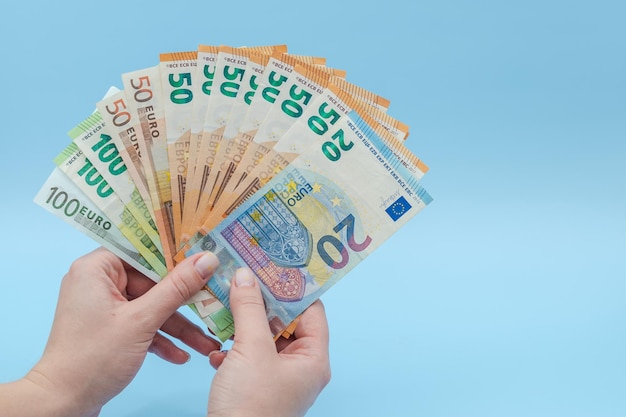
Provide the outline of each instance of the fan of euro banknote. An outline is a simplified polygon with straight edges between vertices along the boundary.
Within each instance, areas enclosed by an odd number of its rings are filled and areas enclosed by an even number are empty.
[[[248,266],[260,280],[272,332],[276,338],[292,334],[297,318],[305,309],[432,200],[419,181],[429,168],[403,145],[409,134],[408,126],[387,113],[390,101],[347,80],[345,71],[327,66],[325,58],[290,54],[285,45],[251,47],[200,46],[194,51],[161,54],[158,64],[121,75],[122,88],[111,87],[103,99],[85,113],[87,118],[69,131],[70,141],[54,160],[56,166],[34,201],[81,231],[158,283],[184,257],[207,249],[217,254],[221,265],[205,288],[189,300],[189,306],[218,338],[225,341],[235,333],[228,301],[230,281],[237,267]]]

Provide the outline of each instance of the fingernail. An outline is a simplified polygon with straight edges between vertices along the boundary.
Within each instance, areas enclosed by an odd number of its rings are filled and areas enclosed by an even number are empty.
[[[252,272],[249,268],[238,268],[235,274],[235,282],[238,287],[244,287],[253,286],[255,282],[256,278]]]
[[[217,350],[210,352],[208,356],[209,362],[209,364],[216,370],[218,370],[224,359],[224,355],[229,351],[225,350],[219,351],[220,350]]]
[[[215,270],[219,265],[219,261],[216,255],[211,252],[206,252],[205,254],[197,259],[194,265],[194,267],[198,273],[202,276],[203,279],[208,280],[212,275]]]

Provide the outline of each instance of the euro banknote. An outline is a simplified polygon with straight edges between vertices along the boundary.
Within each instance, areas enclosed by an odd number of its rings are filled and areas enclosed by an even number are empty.
[[[94,204],[91,198],[67,175],[59,168],[55,168],[33,200],[42,207],[92,239],[115,254],[121,259],[152,280],[158,283],[167,273],[163,265],[156,269],[152,267],[151,262],[143,256],[137,248],[142,246],[134,239],[136,235],[132,234],[130,240],[120,229],[119,224],[124,228],[128,226],[126,222],[118,223],[110,218]],[[188,300],[189,306],[202,320],[213,333],[224,341],[233,334],[232,318],[223,305],[207,290],[203,290]]]
[[[248,64],[251,54],[286,56],[286,45],[244,48],[219,47],[214,57],[214,62],[211,85],[208,95],[202,130],[198,138],[202,138],[197,148],[192,146],[192,150],[196,150],[195,168],[186,188],[185,199],[189,201],[183,214],[183,230],[179,247],[190,237],[211,208],[210,197],[224,188],[223,178],[232,176],[235,167],[230,163],[223,164],[225,157],[232,155],[232,144],[239,143],[241,150],[242,140],[232,142],[229,135],[224,143],[224,137],[228,128],[235,129],[234,125],[243,115],[234,116],[232,111],[235,107],[241,111],[241,107],[236,106],[237,100],[248,96],[250,101],[254,94],[249,92],[239,94],[247,72]],[[320,62],[312,57],[289,58],[298,62]]]
[[[399,143],[384,142],[356,113],[350,113],[350,117],[341,119],[334,127],[334,139],[311,140],[312,146],[297,158],[186,252],[187,256],[209,248],[219,254],[222,262],[209,283],[210,290],[228,307],[230,283],[235,270],[243,266],[250,267],[261,283],[270,325],[274,335],[280,335],[305,309],[429,203],[432,199],[419,183],[419,178],[396,156],[405,152]]]
[[[389,130],[390,134],[400,139],[404,138],[405,133],[401,129],[395,128],[399,123],[393,123],[394,119],[385,113],[381,113],[379,109],[373,107],[331,83],[327,87],[302,114],[302,119],[307,123],[296,123],[292,125],[250,172],[232,191],[225,193],[207,217],[198,231],[206,233],[213,228],[246,199],[309,147],[312,140],[319,140],[319,136],[331,139],[336,132],[332,128],[342,117],[346,117],[349,112],[355,111],[371,125]],[[421,177],[428,168],[416,159],[413,164],[419,165],[414,172]],[[372,117],[368,117],[373,113],[380,117],[384,117],[387,124],[380,124]],[[188,244],[198,239],[197,234]]]
[[[141,196],[152,216],[154,219],[154,211],[143,168],[142,153],[139,145],[143,140],[138,119],[135,114],[130,111],[124,90],[120,90],[96,103],[96,107],[102,120],[106,132],[111,138],[111,142],[115,144],[116,148],[126,167],[126,169],[134,185]]]
[[[249,59],[252,52],[266,56],[275,51],[286,51],[286,45],[246,48],[235,48],[227,46],[219,46],[215,62],[215,67],[218,71],[214,73],[213,82],[215,86],[209,98],[205,112],[201,135],[207,139],[208,146],[200,146],[200,156],[205,161],[203,170],[194,173],[193,179],[187,188],[185,199],[194,203],[186,205],[183,215],[183,230],[181,240],[186,241],[197,226],[198,222],[197,218],[202,216],[207,205],[208,196],[221,187],[225,177],[232,171],[233,147],[232,135],[225,130],[228,128],[233,129],[239,118],[241,109],[239,102],[244,102],[247,92],[241,91],[249,85],[253,87],[255,78],[253,72],[249,71]],[[216,165],[213,161],[220,161]]]
[[[119,195],[75,143],[71,142],[54,160],[58,168],[88,197],[92,204],[99,208],[114,224],[121,232],[136,248],[156,272],[160,276],[164,276],[167,272],[164,259],[160,250],[146,232],[130,209],[121,199]]]
[[[155,221],[158,228],[166,264],[169,269],[173,268],[173,255],[176,251],[174,236],[174,225],[172,203],[172,191],[170,185],[170,175],[165,124],[164,108],[160,82],[160,72],[157,66],[142,69],[122,74],[125,98],[125,104],[128,108],[129,116],[138,120],[140,134],[137,133],[137,144],[142,155],[141,162],[141,170],[145,178],[150,196]]]
[[[69,134],[73,141],[84,154],[89,162],[107,182],[150,239],[162,255],[162,250],[158,231],[156,227],[151,209],[144,201],[131,177],[116,145],[111,135],[106,132],[106,128],[100,114],[96,111],[71,130]]]
[[[159,281],[161,276],[140,253],[135,245],[125,237],[117,225],[101,210],[87,196],[73,181],[58,168],[55,168],[33,200],[39,205],[111,251],[139,271],[154,281]]]
[[[288,52],[286,45],[240,47],[199,45],[195,51],[160,53],[156,64],[121,74],[122,89],[113,88],[96,105],[96,110],[68,132],[71,140],[54,160],[57,167],[34,199],[38,204],[79,229],[155,281],[162,280],[177,263],[197,251],[213,250],[220,260],[220,267],[207,286],[188,301],[188,305],[217,337],[226,341],[235,331],[228,300],[230,281],[237,267],[250,266],[259,280],[267,306],[268,320],[275,337],[289,337],[300,313],[433,200],[419,183],[429,168],[406,147],[410,125],[393,117],[389,99],[349,81],[346,71],[328,66],[326,58]]]
[[[255,140],[260,126],[266,122],[269,113],[293,71],[295,66],[306,64],[313,66],[324,67],[324,60],[313,57],[297,57],[276,51],[268,59],[258,78],[257,92],[250,97],[250,104],[240,124],[235,140],[243,151],[239,156],[239,160],[227,183],[222,187],[220,193],[232,193],[234,189],[256,166],[269,149],[261,144],[259,140]],[[208,202],[209,211],[216,204],[215,200]],[[208,214],[205,210],[200,220],[205,221]],[[257,63],[261,62],[257,59]]]

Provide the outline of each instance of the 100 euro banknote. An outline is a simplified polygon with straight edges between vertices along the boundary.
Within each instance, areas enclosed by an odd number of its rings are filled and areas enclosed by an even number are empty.
[[[123,234],[114,221],[108,218],[67,175],[62,172],[60,168],[55,168],[43,185],[33,201],[39,205],[105,247],[139,271],[154,281],[159,281],[161,277],[137,249]]]
[[[430,202],[431,198],[399,155],[410,152],[397,141],[385,142],[354,112],[342,119],[334,128],[336,132],[331,139],[311,139],[312,147],[302,154],[186,252],[187,256],[203,250],[211,250],[218,254],[221,264],[209,283],[210,289],[227,308],[230,283],[236,269],[243,266],[250,267],[261,282],[270,326],[274,335],[279,335],[298,315]]]
[[[72,226],[115,254],[134,268],[155,282],[159,282],[166,273],[162,270],[155,270],[137,248],[137,243],[133,243],[125,236],[116,223],[114,219],[108,217],[69,176],[60,169],[56,167],[45,182],[33,201],[37,204]],[[189,306],[202,320],[213,333],[222,340],[226,340],[232,333],[232,318],[228,318],[229,312],[208,291],[204,290],[188,300]]]

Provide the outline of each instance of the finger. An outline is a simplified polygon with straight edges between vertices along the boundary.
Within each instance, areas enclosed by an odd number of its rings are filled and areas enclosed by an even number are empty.
[[[161,327],[161,330],[167,334],[177,339],[198,352],[206,356],[211,352],[221,349],[221,343],[205,334],[201,328],[190,321],[189,319],[179,312],[175,312]]]
[[[147,292],[157,284],[150,279],[145,276],[138,273],[134,274],[127,270],[128,278],[127,288],[127,292],[129,300],[132,300],[139,297]]]
[[[329,333],[328,324],[323,303],[318,299],[305,310],[300,317],[294,333],[297,339],[300,339],[304,337],[311,337],[317,341],[320,346],[328,346],[329,342]]]
[[[317,300],[302,313],[294,332],[295,339],[290,343],[282,345],[281,353],[285,354],[289,354],[297,352],[307,352],[308,355],[317,357],[324,362],[328,362],[329,350],[329,333],[327,320],[323,304],[320,300]]]
[[[131,303],[136,311],[137,318],[142,319],[147,326],[152,326],[155,331],[182,305],[193,295],[197,293],[204,286],[219,264],[218,258],[212,252],[205,252],[200,254],[196,254],[184,260],[171,270],[165,278],[142,296],[138,298]]]
[[[148,351],[169,362],[175,364],[183,364],[189,361],[190,357],[189,353],[186,352],[177,346],[170,340],[157,332],[148,350]]]
[[[217,370],[221,365],[225,359],[227,355],[228,351],[214,351],[209,354],[209,362],[212,367]]]
[[[162,279],[158,279],[148,278],[144,273],[140,272],[134,267],[123,260],[121,260],[129,280],[130,281],[137,279],[142,279],[153,285],[160,281]]]
[[[275,347],[269,326],[263,299],[257,278],[249,268],[239,268],[236,272],[231,284],[229,299],[235,326],[234,346],[247,348],[249,346],[251,349],[263,352],[267,352],[271,349],[275,351]]]

